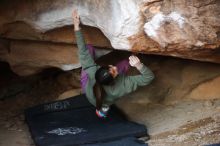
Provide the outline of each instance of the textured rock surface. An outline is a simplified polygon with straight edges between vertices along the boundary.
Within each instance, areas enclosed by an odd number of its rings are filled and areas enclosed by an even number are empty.
[[[132,41],[136,39],[134,47],[135,46],[134,50],[138,50],[144,52],[151,52],[157,54],[168,55],[186,58],[207,61],[215,62],[219,62],[220,57],[218,52],[219,50],[220,40],[219,36],[220,26],[219,24],[220,20],[220,1],[216,0],[200,0],[186,1],[184,0],[180,1],[170,0],[172,1],[164,0],[153,0],[151,1],[147,1],[141,9],[145,18],[145,22],[144,27],[145,34],[157,43],[152,46],[148,46],[148,41],[142,32],[135,39],[131,38]]]
[[[42,1],[38,0],[34,1],[18,0],[12,2],[4,0],[0,2],[0,36],[3,38],[45,41],[49,42],[70,43],[74,42],[72,35],[72,26],[71,12],[73,8],[78,8],[81,18],[83,24],[96,27],[102,31],[104,35],[99,30],[88,28],[84,28],[87,40],[87,42],[100,47],[112,47],[116,49],[155,54],[166,55],[205,61],[220,63],[220,56],[219,52],[220,40],[220,0],[195,0],[189,1],[183,0],[179,1],[171,0],[121,0],[117,1],[113,0],[105,1],[93,0],[85,1],[77,0],[73,1],[67,0],[62,1],[56,0],[53,1],[49,0]],[[105,36],[110,40],[111,45],[105,37]]]
[[[73,46],[74,45],[62,44],[40,43],[23,41],[11,41],[10,46],[10,50],[3,55],[1,56],[2,60],[7,61],[10,65],[12,70],[16,73],[20,75],[28,75],[39,72],[43,69],[45,68],[54,67],[60,68],[63,70],[70,70],[76,68],[78,63],[78,67],[80,66],[77,55],[77,50],[78,49]]]
[[[38,32],[30,27],[30,26],[20,22],[14,22],[16,23],[9,24],[4,26],[4,31],[2,35],[4,37],[9,39],[28,40],[43,41],[54,43],[64,43],[71,44],[76,43],[75,37],[74,35],[73,26],[68,26],[55,29],[53,29],[44,33]],[[86,40],[87,44],[92,44],[95,46],[112,48],[111,47],[109,40],[105,37],[101,31],[94,27],[84,26],[82,26],[82,31]]]

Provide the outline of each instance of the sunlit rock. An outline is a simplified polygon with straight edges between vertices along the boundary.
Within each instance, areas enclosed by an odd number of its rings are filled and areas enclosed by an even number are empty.
[[[76,0],[72,1],[68,0],[61,1],[57,0],[35,1],[28,1],[24,0],[16,1],[4,1],[0,1],[0,37],[9,41],[16,40],[30,40],[37,41],[33,44],[37,46],[43,42],[50,43],[57,43],[54,45],[73,45],[75,41],[71,14],[73,9],[78,9],[82,24],[95,27],[96,29],[89,27],[82,27],[83,33],[85,34],[86,42],[95,46],[111,48],[149,54],[156,54],[211,62],[220,63],[220,56],[219,52],[220,42],[220,8],[220,4],[218,0],[213,0],[209,1],[205,0],[180,1],[170,0],[172,1],[164,0],[165,1],[157,0],[111,0],[107,1],[91,0],[86,1]],[[68,71],[73,67],[72,63],[66,64],[62,67],[59,63],[52,65]],[[48,59],[53,60],[50,55],[44,56]],[[33,55],[31,58],[36,61],[38,61]],[[59,56],[54,60],[60,60]],[[50,51],[45,50],[44,54]],[[12,65],[13,70],[17,70]],[[48,65],[40,67],[43,68]],[[6,58],[0,56],[0,58]],[[70,62],[66,60],[65,62]]]

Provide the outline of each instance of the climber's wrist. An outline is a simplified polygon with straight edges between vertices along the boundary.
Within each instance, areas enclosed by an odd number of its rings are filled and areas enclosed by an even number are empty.
[[[143,66],[143,63],[140,62],[135,65],[135,67],[138,69],[136,70],[141,70]]]
[[[78,26],[74,26],[74,31],[79,31],[80,29],[80,27]]]

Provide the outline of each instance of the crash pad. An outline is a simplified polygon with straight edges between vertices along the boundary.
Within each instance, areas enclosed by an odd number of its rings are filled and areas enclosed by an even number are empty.
[[[142,141],[141,141],[134,137],[125,137],[127,138],[123,138],[118,140],[107,142],[92,144],[88,144],[82,146],[148,146],[148,144],[147,144]]]
[[[95,108],[86,100],[85,95],[78,95],[80,96],[73,97],[66,100],[58,101],[50,103],[43,104],[26,110],[25,114],[26,118],[32,137],[35,142],[37,146],[71,146],[87,144],[94,144],[100,142],[112,141],[123,138],[128,137],[138,137],[147,135],[147,130],[145,126],[127,120],[123,114],[114,105],[111,109],[109,113],[108,118],[104,119],[98,118],[95,113]]]

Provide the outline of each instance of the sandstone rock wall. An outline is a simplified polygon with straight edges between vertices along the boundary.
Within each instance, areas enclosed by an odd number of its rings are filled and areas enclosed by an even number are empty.
[[[205,61],[218,62],[219,64],[219,52],[218,54],[220,43],[219,35],[220,25],[220,12],[219,8],[220,6],[220,2],[216,0],[198,0],[189,1],[183,0],[179,1],[171,0],[172,1],[164,0],[153,0],[149,1],[145,1],[141,8],[141,11],[144,16],[145,21],[144,24],[144,32],[146,33],[141,33],[136,36],[138,38],[131,38],[135,44],[133,49],[143,52],[150,53],[165,55],[175,56],[179,57]],[[149,39],[152,39],[154,43],[158,43],[152,46],[148,46]]]
[[[36,41],[33,45],[40,46],[45,49],[45,53],[50,52],[47,45],[43,47],[42,44],[50,44],[62,50],[63,46],[69,46],[75,43],[71,14],[73,8],[77,8],[80,14],[83,25],[94,26],[92,27],[82,27],[88,44],[89,43],[99,47],[111,48],[149,54],[156,54],[205,61],[220,63],[220,56],[219,52],[220,42],[220,0],[191,0],[193,1],[182,0],[178,1],[174,0],[107,0],[89,0],[85,1],[77,0],[66,0],[62,1],[58,0],[46,0],[42,1],[38,0],[32,1],[22,0],[8,1],[4,0],[0,2],[0,37],[9,41],[9,44],[15,40],[22,40],[22,43],[29,40]],[[47,59],[51,60],[55,59],[53,67],[58,67],[62,69],[60,63],[57,50],[56,56],[47,55]],[[20,74],[30,74],[49,66],[49,62],[40,65],[28,73],[17,73]],[[79,64],[73,54],[71,61],[67,58],[64,64]],[[13,68],[16,63],[1,54],[0,59],[10,63]],[[4,45],[4,48],[0,50],[13,50],[12,45]],[[34,51],[34,47],[30,47],[28,52]],[[69,49],[71,54],[75,49]],[[32,70],[27,67],[32,65],[26,65],[27,70]],[[76,48],[74,45],[72,48]],[[14,69],[17,72],[21,72]]]
[[[10,49],[9,53],[8,53],[3,56],[5,61],[6,59],[9,64],[10,64],[12,70],[18,74],[21,75],[28,75],[40,72],[41,70],[45,68],[56,67],[61,69],[65,71],[80,67],[78,60],[77,52],[77,48],[76,47],[72,45],[65,44],[45,43],[47,42],[42,43],[29,41],[11,41],[10,44]]]

